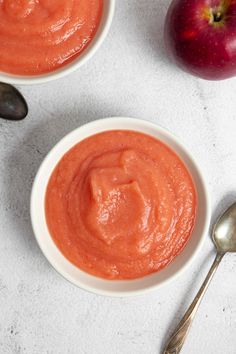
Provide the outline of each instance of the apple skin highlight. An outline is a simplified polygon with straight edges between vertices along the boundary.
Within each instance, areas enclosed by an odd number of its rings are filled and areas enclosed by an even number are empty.
[[[171,58],[184,70],[198,77],[208,80],[220,80],[229,78],[236,75],[236,0],[230,0],[220,1],[218,0],[173,0],[166,15],[164,34],[167,51]]]

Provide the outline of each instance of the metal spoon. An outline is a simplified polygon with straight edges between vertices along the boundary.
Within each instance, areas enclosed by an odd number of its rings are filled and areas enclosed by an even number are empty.
[[[163,354],[178,354],[181,350],[187,336],[189,329],[194,318],[197,310],[204,295],[212,278],[216,271],[225,253],[230,252],[236,252],[236,202],[232,206],[227,209],[223,215],[219,218],[214,227],[212,236],[217,252],[217,254],[212,266],[195,298],[183,317],[169,341]]]
[[[16,121],[24,119],[27,116],[28,112],[28,107],[26,102],[24,98],[21,94],[16,88],[11,85],[4,83],[0,83],[0,117],[9,120],[16,120]]]

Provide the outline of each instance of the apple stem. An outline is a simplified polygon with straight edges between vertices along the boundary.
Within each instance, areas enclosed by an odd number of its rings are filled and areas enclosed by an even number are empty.
[[[213,14],[214,22],[220,22],[222,19],[222,13],[218,11],[219,12],[217,12]]]

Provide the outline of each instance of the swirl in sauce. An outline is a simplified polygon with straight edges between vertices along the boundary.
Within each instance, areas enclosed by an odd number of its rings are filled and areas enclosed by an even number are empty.
[[[51,72],[68,63],[81,54],[94,37],[99,26],[102,14],[103,0],[0,0],[0,42],[1,46],[0,59],[0,71],[14,74],[25,75],[34,75]]]
[[[45,204],[47,224],[52,238],[65,257],[82,270],[100,277],[111,279],[134,279],[158,271],[169,264],[181,251],[186,244],[194,227],[196,207],[196,191],[191,177],[185,166],[176,153],[160,141],[150,136],[141,133],[130,131],[109,131],[90,137],[79,143],[66,153],[60,161],[53,172],[47,188]]]

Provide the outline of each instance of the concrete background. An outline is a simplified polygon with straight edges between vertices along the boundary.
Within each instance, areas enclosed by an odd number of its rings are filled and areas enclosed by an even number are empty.
[[[65,281],[52,269],[36,245],[30,224],[29,211],[30,190],[36,172],[43,158],[58,140],[73,129],[88,121],[107,116],[130,116],[143,118],[158,123],[176,134],[196,158],[207,179],[211,198],[213,219],[236,198],[236,79],[219,82],[207,82],[183,73],[168,61],[165,54],[162,35],[164,19],[170,0],[118,0],[115,16],[111,31],[101,48],[90,62],[75,73],[59,81],[33,87],[20,87],[30,105],[30,115],[22,122],[0,121],[0,346],[0,353],[55,354],[153,354],[160,353],[167,338],[175,327],[204,277],[214,257],[213,245],[208,234],[197,261],[175,282],[148,295],[126,299],[117,299],[95,296],[79,289]],[[227,254],[201,305],[182,354],[236,354],[236,284],[235,280],[236,256]]]

